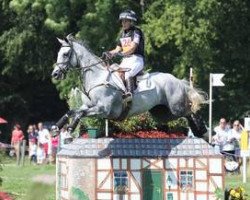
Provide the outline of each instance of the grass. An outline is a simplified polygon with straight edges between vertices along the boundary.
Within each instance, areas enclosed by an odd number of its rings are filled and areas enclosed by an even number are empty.
[[[24,166],[16,166],[16,163],[14,159],[6,158],[2,159],[3,169],[0,173],[0,177],[4,178],[3,179],[3,183],[1,188],[0,186],[0,191],[2,190],[10,194],[17,200],[55,200],[55,196],[56,190],[55,185],[50,185],[42,183],[33,182],[33,178],[39,175],[47,174],[55,176],[55,165],[30,165],[27,160]],[[247,183],[243,184],[242,181],[242,175],[231,174],[227,174],[225,178],[225,187],[229,189],[230,188],[236,188],[240,186],[243,186],[248,196],[248,199],[250,199],[250,186],[249,181],[250,183],[250,164],[248,161],[248,168]]]
[[[16,200],[55,200],[55,184],[51,185],[34,181],[33,178],[39,175],[49,174],[55,176],[55,165],[30,165],[27,157],[24,166],[17,166],[15,160],[15,159],[6,158],[2,160],[2,169],[4,169],[0,172],[0,176],[3,180],[3,183],[0,189],[1,190],[10,194]]]

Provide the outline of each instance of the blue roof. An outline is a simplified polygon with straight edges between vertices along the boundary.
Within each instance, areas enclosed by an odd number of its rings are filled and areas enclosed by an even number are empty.
[[[216,153],[213,147],[208,144],[205,140],[198,138],[177,138],[169,139],[171,138],[163,139],[132,139],[110,138],[88,139],[82,139],[78,138],[71,143],[63,146],[63,147],[58,154],[58,156],[80,157],[132,157],[136,158],[141,157],[174,157],[179,156],[183,157],[204,156],[208,156],[221,155]]]

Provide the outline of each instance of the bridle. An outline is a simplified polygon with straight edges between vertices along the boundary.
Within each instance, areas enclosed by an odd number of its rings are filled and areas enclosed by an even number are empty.
[[[71,45],[64,45],[60,48],[65,47],[70,47],[69,56],[68,60],[64,62],[57,63],[53,64],[58,67],[60,71],[64,74],[66,74],[66,72],[70,69],[71,63],[70,64],[71,57],[73,53],[74,50],[73,49]],[[77,60],[77,65],[78,63],[78,58]],[[62,66],[67,65],[64,67]]]
[[[69,56],[68,60],[64,62],[57,63],[53,64],[58,67],[60,71],[64,74],[69,70],[72,65],[70,62],[71,58],[74,52],[75,56],[76,54],[76,53],[74,49],[73,50],[72,45],[64,45],[61,47],[70,47]],[[107,62],[111,60],[113,58],[111,58],[105,54],[104,54],[100,57],[101,61],[95,63],[84,67],[80,67],[76,69],[83,70],[87,70],[85,69],[93,67],[101,63],[106,63],[107,66]],[[80,66],[79,64],[80,62],[77,56],[76,57],[77,62],[76,66]],[[67,65],[64,67],[62,66]]]

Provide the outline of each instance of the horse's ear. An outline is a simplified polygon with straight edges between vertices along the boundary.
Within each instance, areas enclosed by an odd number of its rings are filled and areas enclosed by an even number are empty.
[[[66,36],[67,41],[71,44],[72,42],[72,40],[74,40],[73,34],[71,32],[70,34]]]
[[[69,45],[66,41],[59,38],[56,39],[61,43],[62,46],[68,46]]]

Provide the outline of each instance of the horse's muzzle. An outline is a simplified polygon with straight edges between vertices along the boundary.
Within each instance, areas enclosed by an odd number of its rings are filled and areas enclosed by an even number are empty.
[[[59,77],[59,73],[57,71],[53,71],[51,75],[53,77],[51,78],[58,79]]]
[[[63,78],[63,74],[58,70],[54,70],[51,75],[52,77],[53,78],[59,80],[57,79],[62,79]]]

